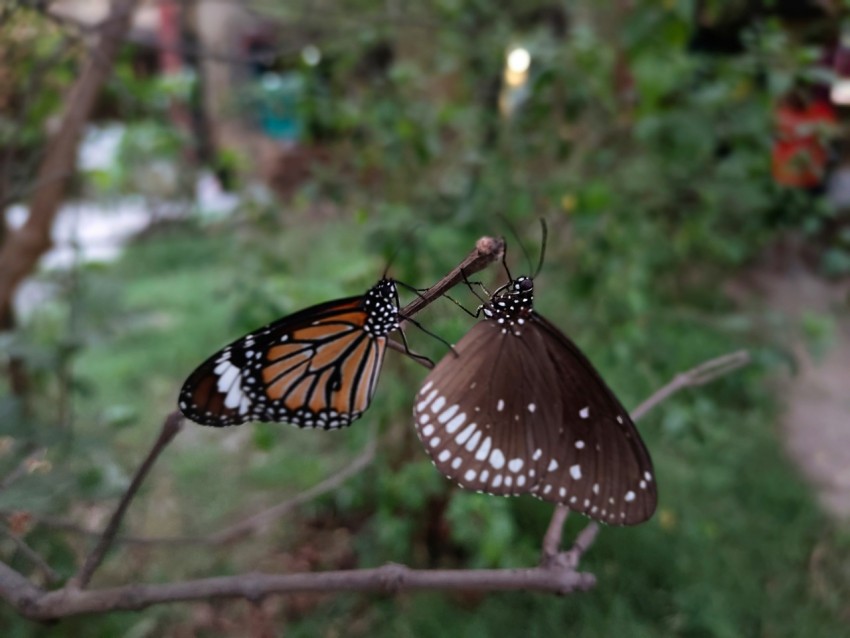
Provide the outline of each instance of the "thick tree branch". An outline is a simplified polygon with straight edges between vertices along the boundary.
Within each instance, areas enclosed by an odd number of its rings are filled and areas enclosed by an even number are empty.
[[[592,588],[596,583],[594,575],[559,566],[524,569],[462,570],[415,570],[395,563],[369,569],[279,575],[254,573],[235,576],[202,579],[162,585],[134,585],[96,590],[63,589],[52,592],[44,592],[32,586],[15,572],[0,564],[0,592],[24,615],[32,619],[47,620],[74,615],[120,610],[139,610],[155,604],[216,598],[244,598],[250,601],[258,601],[271,594],[322,593],[349,591],[395,593],[401,591],[429,590],[482,591],[537,591],[563,594]]]

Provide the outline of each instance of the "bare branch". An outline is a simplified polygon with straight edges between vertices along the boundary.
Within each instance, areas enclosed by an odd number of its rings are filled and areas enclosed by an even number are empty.
[[[495,261],[501,259],[504,252],[505,243],[503,239],[486,236],[479,239],[476,243],[476,248],[457,266],[445,276],[400,311],[401,317],[410,317],[419,312],[432,302],[469,276],[482,270]]]
[[[157,439],[144,461],[138,469],[126,492],[119,503],[98,543],[88,556],[83,566],[70,582],[68,586],[83,588],[87,585],[95,571],[102,561],[107,551],[112,544],[128,507],[159,455],[180,431],[183,415],[178,411],[174,411],[167,416]]]
[[[280,575],[256,573],[234,576],[202,579],[162,585],[134,585],[96,590],[64,589],[46,593],[21,580],[18,574],[0,563],[0,591],[19,612],[31,619],[46,620],[74,615],[119,610],[137,610],[161,603],[219,598],[243,598],[255,602],[270,594],[323,593],[350,591],[394,593],[401,591],[437,590],[444,591],[536,591],[563,594],[592,588],[596,581],[593,575],[558,566],[526,569],[459,570],[417,570],[396,564],[387,564],[380,568]]]
[[[21,537],[14,533],[6,525],[0,525],[0,530],[14,542],[20,552],[42,572],[49,584],[54,584],[60,581],[60,577],[36,551],[31,548]]]
[[[34,585],[26,578],[2,562],[0,562],[0,597],[7,601],[22,615],[27,616],[29,610],[35,602],[45,595],[44,591]]]
[[[633,420],[637,421],[653,408],[680,390],[686,388],[704,385],[745,365],[750,362],[750,356],[747,350],[740,350],[707,361],[685,372],[678,374],[666,385],[657,391],[632,411],[631,415]]]
[[[542,560],[544,564],[550,562],[559,554],[563,527],[569,515],[570,509],[566,506],[557,503],[543,540],[543,556]]]
[[[505,244],[502,238],[483,236],[476,243],[476,247],[462,262],[439,281],[425,291],[412,302],[400,310],[400,315],[405,318],[409,318],[422,310],[449,290],[469,276],[482,270],[495,261],[500,260],[504,253]],[[387,346],[397,351],[410,355],[404,345],[390,339]],[[415,357],[410,357],[428,369],[433,368],[433,364],[423,358]],[[406,321],[401,321],[402,329]]]

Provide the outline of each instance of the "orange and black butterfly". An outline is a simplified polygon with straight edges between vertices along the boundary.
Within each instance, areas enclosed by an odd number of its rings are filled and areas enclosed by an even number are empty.
[[[347,426],[360,417],[369,405],[376,389],[389,334],[400,327],[399,298],[395,282],[385,277],[363,295],[336,300],[317,305],[280,319],[233,342],[214,354],[197,368],[184,383],[179,398],[179,408],[188,419],[204,425],[227,426],[253,421],[284,422],[300,427],[335,429]]]

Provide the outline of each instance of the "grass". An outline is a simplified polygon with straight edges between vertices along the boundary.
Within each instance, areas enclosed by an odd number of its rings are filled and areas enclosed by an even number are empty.
[[[785,458],[776,432],[774,406],[765,383],[767,368],[760,363],[708,387],[681,393],[650,414],[640,426],[656,464],[661,501],[658,514],[647,524],[631,529],[605,528],[582,566],[599,576],[595,591],[562,598],[534,594],[335,596],[288,609],[287,635],[441,636],[450,635],[546,637],[563,633],[582,636],[837,636],[845,632],[850,611],[850,537],[820,514],[812,495]],[[306,547],[324,557],[317,565],[333,567],[336,554],[352,556],[359,566],[399,560],[420,566],[512,565],[533,562],[551,507],[529,499],[496,499],[451,489],[425,459],[407,423],[411,393],[422,376],[417,366],[391,358],[369,416],[345,432],[331,435],[269,425],[218,430],[189,425],[162,459],[128,517],[129,528],[147,534],[201,534],[300,491],[351,460],[377,427],[388,443],[373,466],[332,495],[311,504],[270,534],[225,551],[191,547],[180,551],[119,549],[99,576],[102,581],[171,580],[184,577],[287,568]],[[308,228],[303,236],[284,237],[272,263],[254,264],[231,233],[187,229],[134,244],[118,263],[87,272],[83,285],[85,347],[75,362],[75,374],[92,390],[76,402],[77,472],[96,467],[91,502],[107,507],[154,438],[163,415],[173,408],[179,383],[192,367],[230,338],[281,313],[366,287],[375,275],[375,261],[365,258],[350,264],[350,254],[332,248],[362,230],[342,223],[323,238]],[[635,405],[677,372],[748,343],[744,333],[663,313],[633,334],[626,325],[609,334],[595,322],[592,302],[573,298],[568,312],[551,300],[567,285],[553,266],[541,278],[541,310],[576,337],[628,405]],[[59,623],[51,632],[92,636],[160,634],[190,621],[187,607]],[[428,324],[454,340],[466,324],[462,318]],[[39,635],[42,631],[17,622],[11,636]],[[770,360],[770,349],[756,345],[756,362]],[[227,603],[228,613],[238,619],[242,603]],[[414,260],[413,270],[436,268],[426,260]],[[569,538],[583,523],[576,515],[569,523]],[[247,284],[253,272],[274,272]],[[430,311],[430,316],[453,314],[444,308]],[[298,273],[315,272],[308,281]]]

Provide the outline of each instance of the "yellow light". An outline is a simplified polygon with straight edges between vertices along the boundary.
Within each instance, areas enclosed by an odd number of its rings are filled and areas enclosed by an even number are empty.
[[[529,69],[531,60],[530,54],[526,49],[519,47],[510,50],[507,56],[507,66],[510,71],[517,74],[523,74]]]

